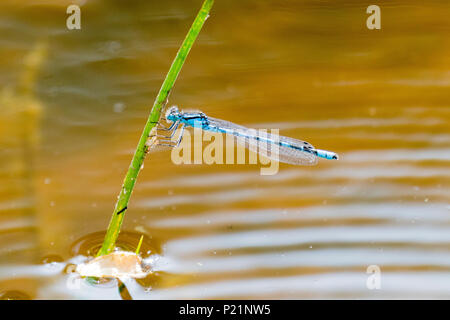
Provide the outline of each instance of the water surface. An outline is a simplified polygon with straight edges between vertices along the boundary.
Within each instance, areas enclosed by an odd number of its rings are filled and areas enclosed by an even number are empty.
[[[190,55],[169,100],[184,109],[199,109],[214,117],[257,128],[278,128],[282,134],[310,142],[320,148],[339,152],[340,162],[320,161],[316,167],[298,167],[282,164],[275,176],[261,176],[258,165],[175,165],[170,161],[170,150],[154,151],[145,162],[125,218],[120,246],[133,249],[142,234],[146,234],[143,255],[152,263],[155,273],[142,281],[126,283],[131,296],[136,299],[193,298],[450,298],[450,104],[450,30],[448,1],[377,1],[382,10],[382,30],[372,32],[365,27],[366,7],[359,1],[216,1],[213,11]],[[201,1],[86,1],[82,6],[82,30],[70,31],[65,28],[66,6],[73,1],[9,0],[0,3],[0,110],[0,290],[5,298],[63,299],[120,298],[114,282],[94,287],[78,281],[66,268],[91,253],[100,243],[148,112],[172,60],[199,7]],[[381,268],[381,290],[369,290],[366,285],[370,264]]]

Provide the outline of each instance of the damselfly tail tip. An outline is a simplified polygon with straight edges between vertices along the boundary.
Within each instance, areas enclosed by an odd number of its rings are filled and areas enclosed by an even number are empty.
[[[339,158],[338,154],[336,154],[336,153],[324,150],[316,149],[314,153],[319,157],[322,158],[330,160],[338,160]]]

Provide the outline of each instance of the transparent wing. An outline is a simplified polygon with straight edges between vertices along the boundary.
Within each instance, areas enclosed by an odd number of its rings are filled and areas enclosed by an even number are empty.
[[[208,117],[208,122],[209,126],[226,132],[235,136],[237,142],[243,145],[250,150],[270,159],[281,162],[297,165],[315,165],[317,162],[317,156],[311,152],[307,152],[310,150],[315,150],[313,146],[307,142],[262,131],[262,130],[251,129],[223,120]],[[280,146],[278,142],[283,143]]]

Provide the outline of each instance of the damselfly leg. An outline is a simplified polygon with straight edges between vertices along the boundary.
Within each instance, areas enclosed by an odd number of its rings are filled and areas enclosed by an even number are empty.
[[[177,122],[173,122],[169,127],[166,127],[160,123],[158,123],[154,130],[151,131],[149,136],[147,137],[150,138],[157,137],[159,138],[172,139],[176,132],[180,123],[180,121],[175,121]],[[170,132],[170,134],[168,135],[159,134],[158,131],[160,130]]]
[[[166,136],[155,134],[149,136],[148,142],[153,146],[177,147],[179,146],[182,140],[185,127],[184,123],[181,126],[180,132],[178,137],[177,137],[176,141],[173,141],[173,137],[174,137],[177,131],[177,130],[180,123],[179,120],[176,126],[172,125],[172,131],[170,136]]]

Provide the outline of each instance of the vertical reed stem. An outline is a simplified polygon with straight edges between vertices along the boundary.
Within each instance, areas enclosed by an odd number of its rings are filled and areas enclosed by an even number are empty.
[[[173,62],[156,98],[152,109],[144,128],[129,168],[124,180],[123,185],[114,209],[103,244],[96,256],[104,255],[113,251],[119,233],[132,191],[148,150],[146,143],[150,132],[159,120],[161,112],[167,101],[171,90],[186,59],[186,58],[204,23],[208,16],[214,0],[205,0],[189,31],[180,48]]]

